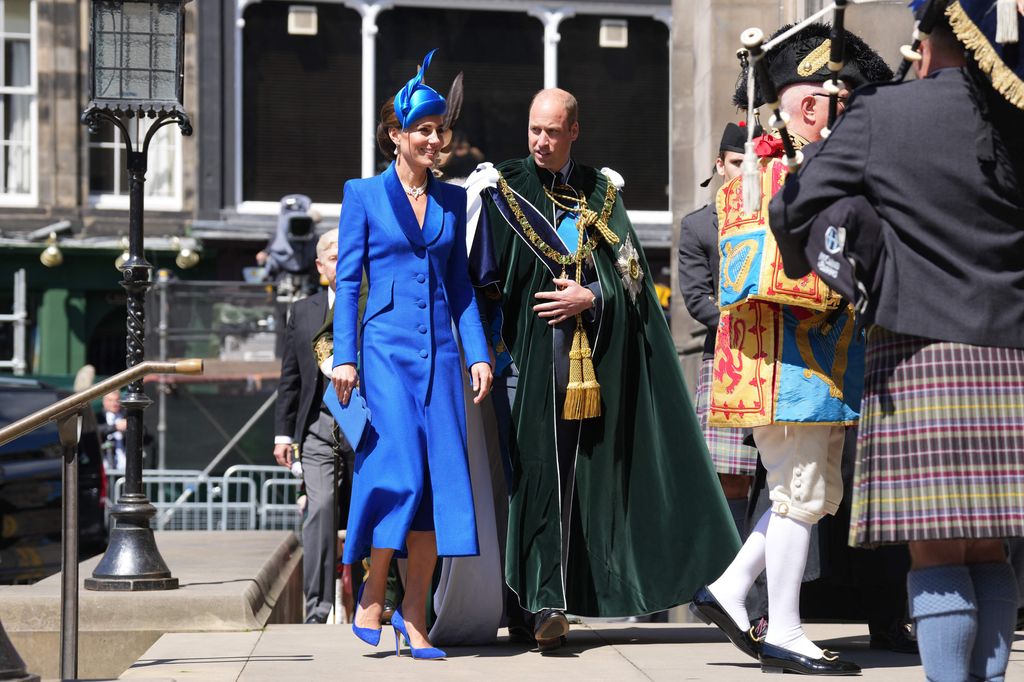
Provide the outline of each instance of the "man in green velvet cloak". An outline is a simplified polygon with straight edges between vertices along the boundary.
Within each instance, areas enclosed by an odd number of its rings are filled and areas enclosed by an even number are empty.
[[[482,211],[470,246],[473,275],[495,305],[488,314],[496,335],[495,351],[509,354],[508,383],[515,386],[507,448],[511,460],[510,507],[505,565],[506,581],[532,619],[533,634],[542,649],[557,647],[569,629],[564,612],[585,616],[630,616],[657,612],[687,601],[696,589],[727,566],[740,544],[709,457],[678,363],[676,350],[649,275],[649,268],[615,185],[601,172],[572,160],[570,151],[579,133],[576,99],[563,89],[540,91],[530,107],[529,157],[479,169],[466,184],[484,186]]]

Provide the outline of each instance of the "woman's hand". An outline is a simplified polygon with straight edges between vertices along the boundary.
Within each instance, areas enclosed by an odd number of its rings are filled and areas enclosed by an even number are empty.
[[[473,400],[474,404],[479,404],[489,393],[491,389],[493,381],[493,375],[491,365],[486,362],[477,362],[471,366],[470,371],[472,379],[472,386],[476,394]]]
[[[339,400],[342,405],[347,405],[350,399],[353,390],[359,386],[359,378],[354,364],[343,364],[333,368],[331,377],[332,383],[337,393]]]

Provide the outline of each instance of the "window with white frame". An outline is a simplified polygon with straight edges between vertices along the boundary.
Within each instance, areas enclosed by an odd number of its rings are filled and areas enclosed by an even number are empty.
[[[110,122],[100,119],[99,131],[89,136],[89,188],[90,202],[95,208],[127,209],[129,204],[129,178],[127,168],[127,148],[121,130]],[[150,143],[148,155],[148,166],[144,188],[146,210],[181,210],[181,137],[175,124],[168,124],[156,131]],[[131,136],[131,148],[136,148],[136,141],[144,138],[157,119],[121,117]]]
[[[0,141],[0,203],[35,203],[37,192],[37,120],[36,115],[37,83],[35,58],[36,0],[0,0],[0,105],[0,130],[2,134]]]

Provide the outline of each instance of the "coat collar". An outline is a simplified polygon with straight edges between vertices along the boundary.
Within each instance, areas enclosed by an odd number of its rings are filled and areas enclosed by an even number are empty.
[[[397,222],[407,238],[415,246],[425,246],[437,240],[443,230],[445,216],[441,206],[441,191],[438,180],[428,173],[427,200],[428,202],[422,230],[410,205],[404,188],[392,163],[384,173],[383,177],[387,196]]]

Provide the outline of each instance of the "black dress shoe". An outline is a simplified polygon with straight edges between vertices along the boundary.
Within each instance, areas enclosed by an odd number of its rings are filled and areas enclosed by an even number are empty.
[[[569,630],[569,623],[564,613],[556,610],[546,609],[537,614],[534,624],[533,636],[540,645],[542,643],[549,644],[568,634]]]
[[[693,597],[689,607],[691,612],[705,624],[713,624],[719,628],[736,647],[749,656],[755,659],[759,658],[760,643],[751,637],[750,632],[741,630],[719,603],[712,593],[704,585]]]
[[[781,673],[788,672],[812,675],[859,675],[862,669],[854,663],[840,659],[837,653],[824,650],[821,658],[813,659],[789,650],[764,642],[761,646],[760,662],[762,673]]]
[[[304,624],[326,624],[327,617],[322,615],[312,614],[305,619]]]
[[[919,650],[916,639],[912,636],[909,623],[897,623],[888,629],[879,631],[870,631],[870,649],[889,650],[897,653],[918,654]]]

